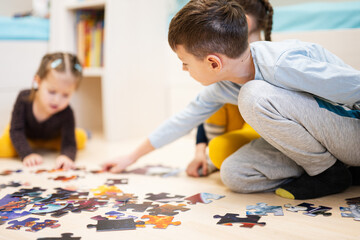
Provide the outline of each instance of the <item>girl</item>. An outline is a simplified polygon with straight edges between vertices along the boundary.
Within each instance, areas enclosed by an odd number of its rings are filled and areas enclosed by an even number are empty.
[[[200,125],[197,133],[195,155],[193,161],[189,163],[186,171],[188,175],[194,177],[205,176],[221,167],[222,162],[230,155],[242,146],[254,139],[261,137],[245,122],[240,114],[237,106],[230,104],[226,104],[208,119],[205,123]],[[271,36],[273,13],[273,8],[268,0],[237,0],[247,14],[248,28],[248,41],[251,42],[262,40],[262,33],[266,41],[271,41]],[[205,151],[209,142],[209,154],[210,162]]]
[[[33,80],[37,85],[37,89],[25,90],[21,91],[18,96],[13,109],[10,126],[5,130],[4,134],[0,139],[0,157],[15,157],[17,154],[22,159],[25,166],[33,166],[41,164],[43,161],[42,156],[34,152],[33,148],[59,149],[62,153],[56,159],[56,168],[62,168],[66,170],[74,168],[74,162],[77,148],[81,149],[85,146],[86,138],[86,133],[82,130],[75,130],[75,122],[73,112],[69,104],[71,97],[78,86],[82,77],[82,69],[79,61],[77,57],[71,54],[65,53],[55,53],[45,55],[42,59],[40,66]]]

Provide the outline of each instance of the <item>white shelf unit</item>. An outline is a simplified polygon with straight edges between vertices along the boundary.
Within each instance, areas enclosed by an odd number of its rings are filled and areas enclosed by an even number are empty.
[[[104,39],[104,68],[84,68],[85,77],[81,83],[79,93],[72,105],[77,119],[78,126],[92,129],[93,124],[96,131],[99,127],[107,140],[124,140],[130,138],[145,137],[168,116],[166,96],[167,85],[166,80],[166,53],[169,49],[167,42],[167,28],[170,4],[172,0],[158,0],[154,1],[142,0],[51,0],[50,34],[49,51],[65,51],[76,53],[76,11],[86,9],[103,9],[105,14]]]

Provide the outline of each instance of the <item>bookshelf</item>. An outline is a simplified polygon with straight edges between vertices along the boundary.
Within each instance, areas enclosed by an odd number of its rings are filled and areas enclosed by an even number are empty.
[[[169,48],[167,42],[167,29],[169,10],[172,0],[160,0],[154,1],[138,0],[51,0],[50,36],[49,47],[49,52],[62,51],[77,53],[77,15],[79,11],[104,11],[104,18],[103,67],[84,67],[84,78],[72,104],[76,117],[77,125],[95,131],[101,131],[105,138],[111,141],[142,137],[146,136],[168,116],[167,104],[168,85],[166,81],[166,58]]]

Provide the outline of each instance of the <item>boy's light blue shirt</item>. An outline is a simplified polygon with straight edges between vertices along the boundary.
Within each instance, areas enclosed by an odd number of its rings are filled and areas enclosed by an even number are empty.
[[[280,42],[255,42],[250,45],[255,68],[255,80],[264,80],[276,86],[287,89],[297,91],[307,92],[332,102],[346,105],[353,109],[360,109],[360,72],[345,64],[342,60],[319,45],[295,40],[288,40]],[[186,134],[203,122],[226,103],[238,105],[238,96],[241,85],[228,81],[223,81],[211,85],[204,88],[199,94],[184,110],[173,116],[157,128],[149,137],[151,143],[156,149],[173,141]]]

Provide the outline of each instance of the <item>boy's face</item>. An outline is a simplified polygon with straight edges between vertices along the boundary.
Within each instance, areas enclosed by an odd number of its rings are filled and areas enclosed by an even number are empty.
[[[219,81],[217,78],[218,68],[220,64],[212,61],[209,57],[209,56],[204,58],[203,60],[200,60],[190,53],[186,51],[186,50],[183,45],[177,45],[175,52],[181,61],[182,61],[183,65],[182,67],[184,71],[188,71],[191,77],[203,85],[206,86]]]

